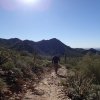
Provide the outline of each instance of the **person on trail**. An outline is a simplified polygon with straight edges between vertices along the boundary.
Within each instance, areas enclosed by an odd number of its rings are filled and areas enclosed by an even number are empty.
[[[58,56],[54,56],[52,59],[52,63],[54,66],[55,72],[57,75],[57,73],[59,66],[60,58]]]

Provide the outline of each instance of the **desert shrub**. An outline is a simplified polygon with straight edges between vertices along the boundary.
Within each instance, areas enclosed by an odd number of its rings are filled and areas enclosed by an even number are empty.
[[[48,64],[52,63],[47,60],[37,60],[36,65],[40,67],[44,67],[44,68],[48,66],[46,65],[50,65]]]
[[[61,64],[64,64],[66,67],[66,65],[70,65],[71,69],[72,68],[76,67],[78,63],[81,59],[81,57],[65,57],[67,58],[62,57],[61,60]]]
[[[95,76],[91,76],[91,78],[87,76],[87,75],[80,71],[74,71],[74,74],[72,75],[68,75],[66,79],[66,82],[64,83],[65,87],[65,91],[67,96],[71,98],[73,100],[100,100],[98,99],[97,98],[96,92],[97,92],[95,87],[94,87],[93,83],[92,83],[95,78],[93,77]]]
[[[4,64],[6,61],[7,63],[8,57],[7,53],[6,55],[7,52],[0,51],[0,65]]]
[[[27,62],[19,59],[16,61],[16,68],[23,69],[28,67],[28,64],[26,63]]]
[[[14,63],[9,61],[9,62],[4,63],[3,65],[3,69],[6,70],[11,70],[15,67]]]
[[[96,81],[99,85],[100,83],[100,57],[98,55],[94,55],[90,56],[91,55],[87,55],[85,56],[84,56],[82,60],[78,63],[78,68],[84,72],[86,72],[84,73],[88,75],[86,76],[90,76],[94,75],[96,77]]]
[[[20,52],[20,55],[23,56],[31,56],[31,54],[30,53],[26,51],[24,51]]]
[[[22,73],[21,69],[17,68],[13,68],[12,70],[14,73],[16,78],[22,78],[23,77],[23,73]]]

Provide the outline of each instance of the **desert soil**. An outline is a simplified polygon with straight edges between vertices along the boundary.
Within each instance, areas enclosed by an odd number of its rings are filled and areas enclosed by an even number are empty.
[[[44,76],[43,80],[40,81],[39,84],[38,83],[34,91],[33,92],[29,90],[27,92],[25,95],[26,96],[22,99],[25,100],[71,100],[67,98],[69,97],[65,97],[65,93],[63,91],[63,86],[61,84],[61,80],[65,79],[63,78],[62,78],[56,75],[53,69],[51,72],[45,75]],[[58,74],[64,76],[66,76],[66,72],[67,70],[63,67],[59,69]]]

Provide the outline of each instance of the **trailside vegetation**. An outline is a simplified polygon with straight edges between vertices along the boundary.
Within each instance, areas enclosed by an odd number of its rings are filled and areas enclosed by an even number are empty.
[[[91,54],[87,53],[87,54],[81,57],[66,57],[65,59],[65,55],[63,58],[62,56],[62,64],[65,64],[66,67],[68,71],[67,70],[67,74],[66,81],[65,79],[62,83],[64,87],[65,94],[70,98],[73,100],[100,100],[100,55],[96,54]]]

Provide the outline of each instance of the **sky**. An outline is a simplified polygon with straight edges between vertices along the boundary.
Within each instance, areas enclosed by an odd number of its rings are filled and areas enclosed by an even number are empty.
[[[56,38],[60,40],[67,45],[72,47],[75,48],[100,48],[100,0],[0,0],[0,38],[6,38],[4,39],[15,38],[19,38],[23,40],[28,39],[28,40],[39,41],[44,39],[47,40],[52,38]]]

